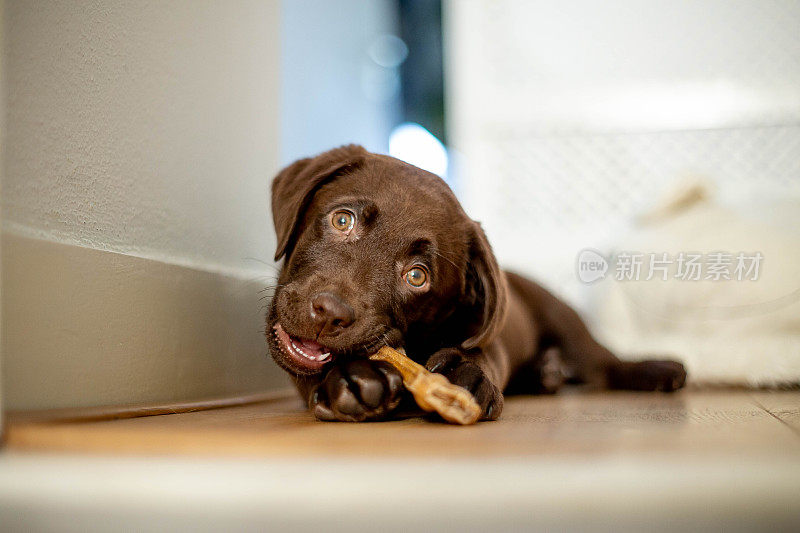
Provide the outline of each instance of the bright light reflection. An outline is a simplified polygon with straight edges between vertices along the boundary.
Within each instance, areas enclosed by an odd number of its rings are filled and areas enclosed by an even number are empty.
[[[414,123],[405,123],[396,127],[390,135],[389,144],[389,151],[390,155],[423,169],[438,175],[443,178],[447,179],[448,157],[446,148],[437,138],[421,125]]]

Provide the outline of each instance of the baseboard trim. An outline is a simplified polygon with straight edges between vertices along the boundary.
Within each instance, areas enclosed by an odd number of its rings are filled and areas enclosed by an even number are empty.
[[[175,414],[203,411],[287,400],[297,395],[296,391],[288,388],[279,390],[229,397],[163,404],[132,405],[126,406],[107,406],[20,411],[13,411],[5,413],[5,421],[10,425],[53,423],[93,422]]]
[[[264,301],[260,300],[265,279],[246,279],[223,272],[212,272],[150,259],[27,237],[5,232],[2,237],[2,331],[4,409],[16,411],[123,405],[190,403],[199,398],[244,396],[282,389],[289,385],[285,373],[269,358],[264,337]]]

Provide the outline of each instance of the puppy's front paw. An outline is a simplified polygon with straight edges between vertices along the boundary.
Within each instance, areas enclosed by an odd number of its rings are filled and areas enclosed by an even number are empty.
[[[668,360],[647,360],[635,362],[622,362],[609,369],[609,388],[648,391],[658,391],[671,392],[683,387],[685,383],[687,374],[683,365],[679,362]]]
[[[310,408],[317,419],[328,421],[347,421],[354,422],[386,419],[397,406],[401,400],[403,388],[402,378],[396,369],[387,363],[367,360],[355,360],[333,367],[312,394],[310,402]]]
[[[426,366],[430,371],[442,374],[452,383],[468,390],[474,397],[482,409],[481,420],[496,420],[500,415],[503,408],[503,394],[490,380],[478,365],[466,358],[456,349],[445,349],[436,353],[427,360]]]

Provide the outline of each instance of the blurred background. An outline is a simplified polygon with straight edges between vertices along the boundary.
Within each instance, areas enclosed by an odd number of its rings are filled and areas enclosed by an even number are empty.
[[[797,2],[614,2],[607,5],[578,1],[564,3],[525,1],[439,3],[414,1],[361,4],[292,3],[285,12],[283,66],[282,163],[350,141],[405,159],[445,177],[472,215],[483,223],[503,263],[554,283],[577,298],[573,262],[580,248],[607,246],[677,185],[694,177],[727,201],[797,198],[800,191],[800,140],[797,127],[800,114],[800,9]],[[357,20],[357,32],[340,31]],[[331,49],[321,44],[334,41],[340,45]]]
[[[534,277],[584,312],[597,335],[619,353],[640,357],[644,353],[673,353],[687,364],[695,382],[770,385],[800,381],[800,287],[794,278],[800,270],[800,71],[800,2],[560,1],[447,2],[293,3],[285,10],[283,67],[282,144],[282,164],[344,142],[360,142],[372,150],[391,154],[442,176],[454,190],[470,215],[482,222],[502,266]],[[576,274],[578,255],[588,248],[609,258],[623,250],[676,257],[682,252],[765,254],[761,278],[754,283],[675,280],[676,264],[671,265],[669,281],[646,280],[648,264],[636,283],[615,283],[613,261],[603,282],[587,286]],[[341,30],[354,22],[355,33]]]
[[[800,3],[793,1],[520,1],[354,0],[118,2],[3,2],[3,139],[2,226],[4,398],[8,409],[25,409],[172,400],[247,392],[286,385],[285,378],[268,359],[263,339],[264,293],[276,275],[268,196],[270,178],[291,161],[349,142],[390,154],[438,174],[448,181],[472,217],[482,222],[502,265],[536,277],[583,311],[604,340],[623,353],[641,349],[680,351],[711,332],[742,331],[771,338],[789,378],[798,377],[796,256],[800,208]],[[575,271],[579,251],[589,248],[608,254],[636,245],[641,252],[716,251],[764,252],[766,280],[758,283],[581,283]],[[690,370],[700,370],[702,354],[688,354]]]

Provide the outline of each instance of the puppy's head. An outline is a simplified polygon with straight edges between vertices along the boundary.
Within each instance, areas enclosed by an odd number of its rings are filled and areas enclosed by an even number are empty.
[[[284,259],[268,318],[268,334],[272,356],[283,368],[296,375],[315,375],[336,358],[365,357],[384,344],[395,346],[431,338],[433,343],[473,349],[488,342],[501,324],[505,307],[505,285],[482,229],[465,214],[452,192],[439,177],[393,158],[369,153],[360,146],[348,146],[295,162],[276,176],[272,186],[272,210],[278,245],[275,260]]]

